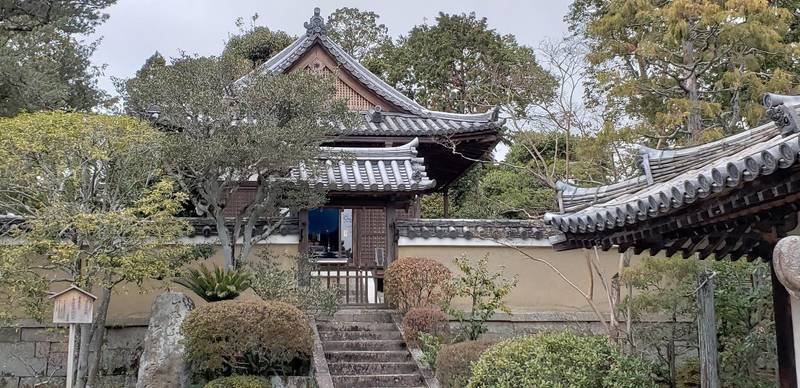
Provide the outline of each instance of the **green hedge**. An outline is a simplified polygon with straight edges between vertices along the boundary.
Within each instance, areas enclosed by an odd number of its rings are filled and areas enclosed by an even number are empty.
[[[272,384],[266,378],[259,376],[249,376],[238,375],[232,376],[218,378],[206,384],[203,388],[271,388]]]
[[[222,301],[207,304],[194,310],[188,315],[181,328],[182,333],[185,337],[186,355],[195,374],[208,380],[225,375],[246,375],[303,374],[307,372],[312,353],[313,341],[313,332],[304,313],[290,304],[276,301]]]
[[[644,361],[633,357],[621,355],[605,336],[583,336],[567,331],[561,332],[548,332],[504,341],[486,350],[473,367],[469,387],[474,388],[532,387],[609,388],[633,388],[656,387],[651,375],[651,366]]]

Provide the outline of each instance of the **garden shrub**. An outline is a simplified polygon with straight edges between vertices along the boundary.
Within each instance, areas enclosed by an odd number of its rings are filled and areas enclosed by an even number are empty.
[[[448,268],[442,264],[434,260],[426,258],[406,257],[392,262],[385,272],[385,294],[390,307],[395,308],[403,312],[415,307],[428,307],[438,305],[446,298],[447,283],[450,278],[451,274]]]
[[[290,304],[276,301],[222,301],[198,307],[190,313],[182,325],[181,331],[185,338],[186,355],[194,373],[207,379],[233,374],[250,375],[274,375],[305,374],[308,370],[313,344],[313,333],[304,313]]]
[[[221,377],[213,380],[206,384],[203,388],[271,388],[272,386],[271,382],[265,378],[260,376],[240,375],[233,375],[235,376]]]
[[[319,279],[311,276],[313,268],[307,256],[301,255],[295,258],[295,265],[288,269],[282,268],[275,262],[273,257],[266,255],[262,263],[251,265],[251,269],[254,274],[251,287],[255,293],[265,300],[273,300],[285,302],[293,305],[310,315],[317,317],[324,315],[329,316],[337,311],[339,302],[339,293],[337,289],[325,287]]]
[[[604,336],[583,336],[567,331],[561,332],[546,332],[504,341],[487,349],[473,366],[468,388],[495,387],[554,387],[593,388],[602,387],[627,388],[656,387],[651,375],[651,366],[641,359],[623,355]]]
[[[489,329],[486,323],[498,310],[511,315],[511,311],[505,302],[505,297],[516,287],[518,280],[517,275],[511,279],[505,278],[502,272],[490,272],[488,266],[488,253],[474,264],[465,256],[455,258],[454,262],[462,275],[452,279],[449,284],[450,296],[443,305],[444,311],[459,320],[460,335],[469,340],[476,340]],[[453,304],[453,297],[461,297],[472,302],[469,311],[465,311],[459,306]]]
[[[440,349],[436,358],[435,366],[436,376],[442,386],[449,388],[461,388],[467,386],[471,375],[472,366],[486,349],[496,343],[495,341],[481,340],[477,340],[445,345]]]
[[[419,333],[422,332],[440,336],[446,334],[448,330],[448,318],[438,307],[416,307],[409,310],[404,316],[402,323],[406,341],[410,343],[417,343]]]
[[[203,299],[207,302],[213,302],[234,299],[239,296],[242,292],[250,287],[252,276],[247,270],[235,268],[229,268],[225,269],[214,266],[213,270],[209,270],[205,265],[201,264],[198,269],[190,268],[182,276],[174,280],[174,282],[187,288]]]
[[[433,367],[437,359],[438,353],[442,346],[442,337],[423,332],[418,332],[418,340],[420,344],[422,355],[421,359],[424,364]]]

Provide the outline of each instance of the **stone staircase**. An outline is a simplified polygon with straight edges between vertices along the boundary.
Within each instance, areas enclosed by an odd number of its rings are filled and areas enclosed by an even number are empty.
[[[343,309],[336,313],[331,321],[318,321],[317,326],[334,387],[426,387],[424,380],[415,362],[407,348],[400,332],[392,320],[391,310],[375,309]]]

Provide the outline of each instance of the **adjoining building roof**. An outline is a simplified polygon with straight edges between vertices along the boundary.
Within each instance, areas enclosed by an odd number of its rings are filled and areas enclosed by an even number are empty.
[[[399,236],[410,238],[429,238],[498,239],[529,239],[542,240],[557,234],[558,232],[540,220],[470,219],[397,219],[396,226]]]
[[[420,142],[416,138],[403,146],[378,148],[344,147],[323,147],[323,154],[319,170],[314,172],[310,167],[303,166],[292,171],[292,178],[301,181],[309,181],[317,187],[333,191],[364,192],[395,192],[426,191],[435,187],[436,182],[428,178],[423,158],[418,157],[416,148]]]
[[[657,248],[664,242],[673,243],[675,249],[682,249],[690,252],[698,246],[685,240],[665,241],[663,233],[675,233],[679,229],[699,227],[712,223],[728,214],[737,214],[738,209],[764,205],[772,199],[779,199],[794,189],[793,182],[783,182],[781,188],[753,186],[750,182],[797,166],[800,146],[796,123],[798,105],[783,105],[795,101],[786,96],[771,95],[777,102],[767,106],[769,116],[775,121],[727,138],[698,146],[669,150],[658,150],[642,147],[642,175],[617,184],[591,188],[582,188],[563,183],[558,184],[563,213],[547,213],[544,219],[565,234],[554,240],[557,246],[566,249],[602,243],[607,248],[610,243],[622,243]],[[664,220],[672,214],[682,214],[667,225]],[[734,241],[723,253],[743,243]],[[710,208],[692,204],[711,203]],[[737,236],[727,235],[732,242]],[[725,198],[712,202],[710,198]],[[707,254],[715,251],[709,248]]]
[[[282,73],[288,70],[317,42],[332,55],[338,64],[367,88],[407,114],[383,112],[377,116],[379,120],[372,120],[372,112],[366,112],[364,126],[355,129],[358,135],[403,136],[412,135],[427,136],[480,131],[488,129],[499,129],[505,120],[500,119],[496,107],[484,113],[474,114],[461,114],[428,110],[386,83],[367,69],[327,36],[326,27],[319,8],[315,8],[311,21],[305,23],[306,33],[280,52],[261,65],[251,73],[236,81],[237,84],[246,84],[254,74],[275,73]],[[390,122],[384,123],[383,118]]]

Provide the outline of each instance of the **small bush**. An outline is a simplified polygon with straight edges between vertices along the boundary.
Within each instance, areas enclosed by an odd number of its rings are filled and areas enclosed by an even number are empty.
[[[494,341],[480,340],[475,341],[467,341],[453,344],[445,345],[439,350],[436,360],[435,365],[436,376],[443,387],[452,388],[461,388],[467,386],[470,378],[472,368],[472,364],[476,362],[484,351],[495,343]]]
[[[656,387],[651,375],[651,367],[645,362],[636,358],[622,355],[611,345],[605,336],[583,336],[567,331],[551,333],[543,333],[504,341],[487,349],[473,366],[468,388],[495,387],[558,387],[591,388],[603,387],[626,388]]]
[[[446,297],[447,283],[450,278],[451,274],[448,268],[442,264],[432,259],[407,257],[394,261],[387,269],[385,273],[385,290],[386,298],[390,306],[404,312],[415,307],[427,307],[439,305]]]
[[[312,277],[311,273],[314,269],[307,256],[296,256],[294,267],[287,269],[282,268],[274,262],[273,258],[268,255],[264,257],[264,262],[252,266],[254,277],[251,285],[254,292],[263,299],[282,301],[293,305],[310,315],[317,317],[324,315],[331,315],[337,311],[339,299],[338,289],[325,287],[319,279]]]
[[[236,375],[234,376],[222,377],[211,381],[204,386],[204,388],[271,388],[272,384],[266,378],[259,376],[250,376]]]
[[[511,310],[505,303],[505,298],[516,285],[518,280],[516,276],[512,279],[505,278],[501,272],[491,273],[488,268],[488,254],[473,265],[466,256],[457,257],[454,261],[462,275],[453,279],[448,287],[451,291],[451,299],[446,299],[443,308],[445,312],[455,317],[459,322],[461,335],[469,340],[476,340],[488,330],[486,321],[499,311],[511,314]],[[459,307],[454,305],[452,297],[462,297],[471,301],[470,311],[466,312]]]
[[[274,301],[223,301],[202,306],[189,313],[180,330],[185,337],[186,355],[194,373],[207,379],[234,374],[250,375],[295,374],[305,374],[312,353],[313,333],[304,313],[290,304]]]
[[[416,307],[409,310],[404,316],[402,323],[407,342],[412,343],[417,343],[419,333],[422,332],[440,336],[446,334],[448,330],[448,318],[439,308],[433,307]]]
[[[185,275],[173,281],[187,288],[199,296],[207,302],[213,302],[233,299],[239,296],[241,292],[249,288],[252,277],[248,271],[240,269],[223,269],[215,266],[212,272],[206,266],[201,264],[199,269],[189,269]]]
[[[424,364],[433,367],[437,359],[438,353],[442,346],[442,337],[423,332],[419,332],[418,337],[422,353],[422,357],[421,358]]]

